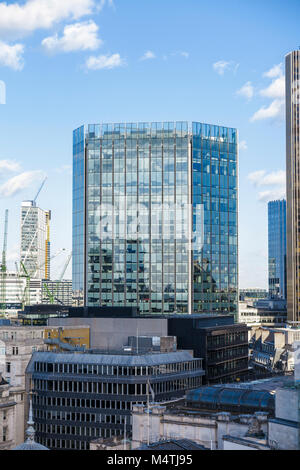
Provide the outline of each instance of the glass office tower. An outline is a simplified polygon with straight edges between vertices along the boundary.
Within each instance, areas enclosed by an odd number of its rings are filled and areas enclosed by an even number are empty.
[[[237,219],[237,133],[235,129],[193,122],[154,122],[155,123],[94,124],[76,129],[73,134],[74,151],[73,156],[73,290],[84,291],[85,306],[137,306],[141,313],[236,313],[238,298]]]
[[[277,200],[268,202],[268,250],[269,272],[269,294],[271,298],[286,299],[286,200]]]

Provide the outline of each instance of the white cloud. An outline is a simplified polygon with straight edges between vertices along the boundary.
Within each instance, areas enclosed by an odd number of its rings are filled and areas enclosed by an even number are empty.
[[[77,20],[84,16],[91,14],[94,10],[96,5],[101,9],[106,1],[96,4],[95,0],[28,0],[21,4],[17,2],[8,4],[3,2],[0,3],[0,36],[8,38],[17,38],[22,37],[39,29],[48,29],[59,22],[69,20]]]
[[[285,198],[286,190],[286,175],[285,171],[281,170],[276,171],[268,173],[264,170],[258,170],[260,171],[253,172],[248,175],[248,178],[254,186],[259,187],[266,186],[271,188],[258,192],[258,200],[262,202],[267,202],[273,200]]]
[[[284,119],[285,107],[285,100],[279,99],[275,99],[277,100],[273,100],[269,106],[265,106],[261,107],[258,111],[254,113],[250,120],[252,122],[260,120],[271,119],[275,120],[276,119],[280,119],[280,120]]]
[[[275,99],[280,98],[285,98],[285,77],[284,76],[277,78],[272,81],[272,82],[268,87],[264,89],[259,92],[261,96],[262,96]]]
[[[126,64],[126,61],[119,56],[121,55],[117,53],[110,55],[90,56],[87,60],[85,64],[86,68],[90,70],[111,69],[122,66]]]
[[[23,54],[24,52],[24,45],[20,44],[10,45],[0,40],[0,65],[6,66],[11,68],[15,70],[22,70],[24,66]]]
[[[45,38],[42,42],[43,47],[49,51],[55,52],[56,51],[60,51],[67,52],[79,50],[96,50],[102,43],[97,34],[99,29],[97,25],[93,20],[84,22],[80,22],[65,26],[63,31],[63,35],[60,37],[56,34],[52,36]]]
[[[267,106],[262,106],[258,111],[254,113],[250,120],[252,122],[260,120],[270,119],[275,120],[283,120],[285,113],[285,79],[281,63],[272,67],[271,69],[263,74],[263,76],[272,79],[272,80],[269,86],[259,91],[259,94],[263,97],[272,99],[271,103]]]
[[[232,61],[226,61],[222,60],[213,64],[213,67],[216,72],[220,75],[224,75],[225,71],[229,70],[234,72],[233,73],[235,74],[239,66],[239,65]]]
[[[215,70],[219,75],[223,75],[228,68],[229,68],[230,64],[230,62],[224,61],[219,61],[213,64],[214,71]]]
[[[248,99],[249,100],[253,97],[254,93],[254,88],[251,82],[249,81],[248,81],[238,90],[237,90],[236,94],[244,97]]]
[[[20,167],[19,163],[16,162],[11,160],[0,160],[0,176],[2,176],[6,174],[8,172],[15,172],[20,171]]]
[[[282,185],[285,185],[286,181],[286,175],[285,171],[281,170],[276,171],[268,173],[264,170],[258,170],[260,171],[253,172],[248,175],[248,179],[256,186]]]
[[[239,143],[239,151],[247,150],[248,146],[247,148],[247,144],[245,140],[241,141]]]
[[[6,197],[10,197],[29,187],[34,183],[39,180],[40,180],[45,176],[44,172],[40,170],[35,170],[37,171],[32,171],[24,172],[7,180],[5,183],[0,186],[0,192],[1,196]]]
[[[274,78],[279,77],[283,75],[283,64],[281,63],[276,65],[275,65],[268,71],[263,74],[264,77],[270,78]]]
[[[285,187],[281,187],[281,188],[259,192],[258,196],[258,200],[262,202],[267,202],[275,200],[280,200],[285,198],[286,196],[286,192]]]
[[[149,51],[146,51],[140,59],[141,60],[147,60],[156,58],[156,56],[152,51],[148,50]]]
[[[275,171],[265,175],[262,179],[260,185],[285,185],[286,183],[286,172],[282,170],[278,170],[280,171]]]
[[[247,178],[256,186],[257,186],[264,176],[266,172],[264,171],[266,170],[258,170],[258,171],[250,173]]]

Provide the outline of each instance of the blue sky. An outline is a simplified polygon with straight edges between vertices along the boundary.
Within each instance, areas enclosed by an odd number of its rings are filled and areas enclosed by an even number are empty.
[[[84,123],[102,122],[194,120],[238,128],[240,144],[239,179],[239,241],[240,287],[267,287],[267,201],[285,195],[284,55],[300,46],[298,37],[300,5],[299,0],[216,0],[212,2],[196,0],[24,0],[0,2],[0,80],[6,84],[6,104],[0,104],[0,241],[2,246],[4,211],[9,208],[8,257],[11,269],[18,258],[20,231],[20,205],[22,200],[33,198],[45,174],[48,178],[38,200],[40,207],[52,209],[51,237],[53,253],[63,247],[71,250],[72,190],[71,172],[72,158],[72,130]],[[53,275],[58,275],[65,261],[62,255],[53,262]]]

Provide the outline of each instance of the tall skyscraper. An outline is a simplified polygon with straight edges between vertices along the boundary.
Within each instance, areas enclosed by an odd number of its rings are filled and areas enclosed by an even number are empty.
[[[21,237],[20,258],[27,271],[33,278],[42,279],[50,279],[50,229],[51,211],[39,208],[34,201],[23,201],[21,208]]]
[[[268,253],[269,275],[269,293],[270,297],[275,298],[286,299],[286,200],[277,200],[268,202]]]
[[[153,122],[155,123],[94,124],[76,129],[73,134],[73,291],[77,292],[84,291],[85,304],[89,306],[111,305],[139,307],[141,313],[237,313],[238,294],[237,183],[237,133],[236,129],[192,122]]]
[[[286,98],[286,179],[287,185],[286,189],[287,201],[287,313],[289,321],[300,321],[300,218],[300,148],[299,135],[300,131],[299,124],[299,110],[300,96],[299,92],[300,68],[300,50],[293,51],[286,55],[285,62]]]

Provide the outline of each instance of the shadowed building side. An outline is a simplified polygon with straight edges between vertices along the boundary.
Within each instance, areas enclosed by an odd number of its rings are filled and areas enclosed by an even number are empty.
[[[299,80],[300,50],[291,52],[285,57],[286,81],[286,150],[287,216],[287,301],[288,321],[299,321],[299,311],[300,297],[299,286],[300,254],[300,240],[299,236],[300,214],[299,199],[300,201],[299,182],[300,175],[299,162],[299,97],[296,91]]]

